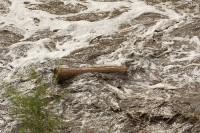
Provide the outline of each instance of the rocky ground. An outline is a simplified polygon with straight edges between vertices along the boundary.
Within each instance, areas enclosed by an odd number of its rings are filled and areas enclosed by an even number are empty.
[[[47,81],[51,81],[53,76],[52,69],[60,65],[82,67],[108,65],[126,65],[128,69],[127,73],[121,74],[117,73],[113,74],[108,74],[90,73],[81,75],[74,78],[61,85],[56,85],[56,90],[66,92],[57,109],[64,114],[69,126],[67,129],[63,129],[63,133],[129,133],[200,133],[200,127],[200,38],[200,12],[198,0],[106,0],[0,0],[0,82],[1,87],[0,108],[0,133],[7,133],[13,132],[17,122],[13,120],[8,116],[8,103],[5,97],[4,84],[9,83],[16,86],[16,88],[22,91],[33,89],[34,80],[24,78],[19,76],[27,72],[33,66]]]

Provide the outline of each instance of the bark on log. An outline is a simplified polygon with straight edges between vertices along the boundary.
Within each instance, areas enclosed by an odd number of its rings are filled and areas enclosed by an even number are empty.
[[[55,77],[57,82],[60,83],[65,82],[63,81],[69,80],[69,79],[81,74],[86,73],[94,73],[92,72],[107,73],[121,72],[125,72],[127,71],[127,67],[125,66],[97,66],[99,67],[94,67],[78,68],[72,68],[74,67],[68,68],[59,68],[59,67],[54,69],[54,77]]]

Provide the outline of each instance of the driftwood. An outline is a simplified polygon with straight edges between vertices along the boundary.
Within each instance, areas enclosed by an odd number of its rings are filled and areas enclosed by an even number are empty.
[[[92,67],[78,68],[69,67],[71,68],[65,68],[59,67],[54,69],[54,74],[57,82],[60,83],[65,82],[63,81],[69,80],[69,79],[81,74],[86,73],[92,73],[96,72],[103,73],[108,73],[121,72],[125,72],[127,71],[127,67],[125,66],[100,66],[96,67]]]

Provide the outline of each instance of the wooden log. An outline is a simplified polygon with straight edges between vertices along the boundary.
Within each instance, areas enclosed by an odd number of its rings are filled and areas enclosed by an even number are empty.
[[[60,83],[65,82],[63,81],[69,80],[69,79],[81,74],[86,73],[92,73],[96,72],[103,73],[108,73],[121,72],[125,72],[127,71],[127,67],[125,66],[100,66],[96,67],[92,67],[78,68],[74,67],[66,68],[59,67],[54,69],[54,77],[55,77],[57,82]]]

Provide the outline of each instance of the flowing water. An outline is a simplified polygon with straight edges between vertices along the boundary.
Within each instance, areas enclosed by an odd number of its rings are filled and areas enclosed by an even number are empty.
[[[200,131],[199,119],[200,114],[200,18],[199,1],[185,0],[72,0],[0,0],[0,83],[1,87],[0,108],[0,133],[10,133],[17,123],[8,116],[8,105],[3,87],[5,82],[16,85],[18,89],[25,91],[34,87],[31,80],[21,80],[20,74],[25,73],[33,66],[38,72],[46,75],[46,79],[50,81],[53,75],[51,70],[60,65],[81,67],[94,66],[125,65],[129,68],[127,74],[84,74],[76,77],[69,82],[61,86],[57,85],[57,89],[66,90],[68,94],[58,106],[58,110],[66,114],[66,120],[70,123],[69,128],[62,132],[79,133],[105,133],[109,132],[118,133],[199,133]]]

